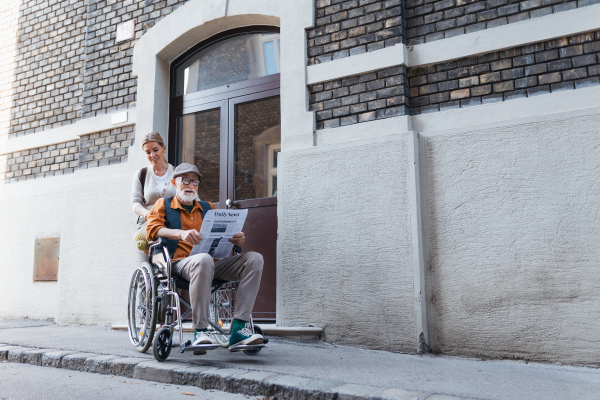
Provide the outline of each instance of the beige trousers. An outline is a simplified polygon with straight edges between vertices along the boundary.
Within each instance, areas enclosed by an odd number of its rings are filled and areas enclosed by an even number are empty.
[[[260,284],[264,260],[261,254],[254,252],[250,252],[220,260],[215,262],[209,254],[198,254],[172,262],[172,271],[175,275],[190,281],[189,290],[192,309],[192,320],[194,329],[203,329],[209,326],[208,322],[212,283],[213,279],[228,281],[240,281],[237,296],[234,318],[245,321],[249,321]]]

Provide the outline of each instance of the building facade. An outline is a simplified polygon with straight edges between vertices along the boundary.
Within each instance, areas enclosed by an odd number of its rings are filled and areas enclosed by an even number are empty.
[[[193,161],[214,180],[199,195],[220,205],[229,197],[255,215],[252,224],[266,227],[249,246],[268,252],[263,317],[282,326],[322,326],[326,341],[401,352],[433,351],[449,354],[588,364],[598,364],[600,323],[600,246],[596,237],[600,216],[600,0],[509,0],[303,0],[292,2],[265,0],[8,0],[0,12],[0,254],[4,287],[0,294],[1,318],[51,318],[62,324],[117,324],[126,321],[126,292],[136,261],[132,238],[136,221],[129,205],[132,177],[147,162],[139,145],[142,135],[155,130],[167,137],[170,162]]]

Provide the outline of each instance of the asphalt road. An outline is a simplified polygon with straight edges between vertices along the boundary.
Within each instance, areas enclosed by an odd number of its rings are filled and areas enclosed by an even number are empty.
[[[142,399],[154,399],[158,398],[191,400],[195,399],[210,400],[249,400],[264,399],[264,397],[248,396],[211,390],[204,390],[191,386],[171,385],[121,377],[89,373],[67,370],[12,363],[0,363],[0,400],[55,400],[84,399],[89,400]]]

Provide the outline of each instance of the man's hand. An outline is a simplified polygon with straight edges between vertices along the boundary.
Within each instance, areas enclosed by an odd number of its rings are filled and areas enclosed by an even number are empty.
[[[180,240],[183,240],[192,244],[192,245],[196,245],[199,244],[202,239],[202,238],[200,234],[197,230],[193,229],[191,230],[185,230],[181,231],[180,236]]]
[[[237,246],[243,246],[245,242],[245,234],[242,232],[239,233],[232,236],[234,237],[230,238],[230,242]]]

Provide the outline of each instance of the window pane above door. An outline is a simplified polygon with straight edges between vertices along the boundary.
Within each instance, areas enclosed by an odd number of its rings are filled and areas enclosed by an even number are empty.
[[[182,135],[182,162],[184,162],[196,165],[202,175],[202,180],[199,187],[198,193],[201,200],[209,201],[214,203],[219,202],[220,168],[220,161],[221,111],[217,108],[186,115],[181,117],[181,123],[180,127]]]
[[[230,84],[279,73],[279,33],[250,33],[226,38],[208,47],[202,49],[184,62],[175,69],[175,93],[176,97]]]

